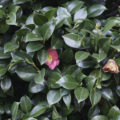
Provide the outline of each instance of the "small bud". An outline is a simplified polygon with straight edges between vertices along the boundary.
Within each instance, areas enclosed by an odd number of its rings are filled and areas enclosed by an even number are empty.
[[[104,68],[103,66],[103,70],[104,72],[117,73],[115,74],[119,73],[119,68],[115,61],[111,59],[109,60],[108,60],[107,64],[105,64]]]

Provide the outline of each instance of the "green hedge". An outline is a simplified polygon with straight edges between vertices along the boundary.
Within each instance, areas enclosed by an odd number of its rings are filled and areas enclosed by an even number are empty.
[[[102,4],[94,3],[80,0],[66,1],[59,0],[61,1],[25,0],[0,0],[0,7],[0,120],[82,120],[119,120],[120,118],[119,100],[120,94],[120,77],[119,73],[120,57],[120,17],[112,17],[105,19],[103,13],[107,8]]]

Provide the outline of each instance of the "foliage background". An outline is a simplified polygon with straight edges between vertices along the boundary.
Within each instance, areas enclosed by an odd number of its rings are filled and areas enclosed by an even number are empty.
[[[120,90],[119,74],[103,73],[102,68],[108,59],[114,59],[120,66],[120,59],[119,55],[120,49],[119,24],[120,26],[119,8],[120,0],[106,0],[108,1],[100,0],[85,0],[81,1],[61,0],[9,0],[0,0],[0,119],[3,120],[88,120],[119,120],[120,118],[119,102]],[[44,64],[48,57],[47,49],[49,48],[56,49],[59,55],[60,63],[58,67],[54,70],[51,70]],[[73,8],[68,5],[73,5]]]

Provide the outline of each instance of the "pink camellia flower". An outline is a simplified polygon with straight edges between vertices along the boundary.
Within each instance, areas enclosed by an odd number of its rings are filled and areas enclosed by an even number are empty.
[[[115,61],[111,59],[109,60],[108,60],[107,64],[105,64],[104,68],[103,66],[103,71],[106,72],[115,73],[119,73],[119,68]]]
[[[49,56],[48,59],[45,64],[49,66],[49,68],[53,70],[56,66],[58,66],[60,62],[58,58],[58,54],[56,50],[54,49],[48,49]]]

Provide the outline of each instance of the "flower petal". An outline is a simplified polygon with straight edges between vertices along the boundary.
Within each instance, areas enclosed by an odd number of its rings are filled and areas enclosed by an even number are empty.
[[[50,64],[48,65],[51,70],[52,68],[52,70],[57,66],[59,65],[60,61],[59,60],[55,60]]]
[[[53,60],[57,60],[58,58],[58,54],[56,50],[54,49],[49,49],[48,52],[52,57]]]

